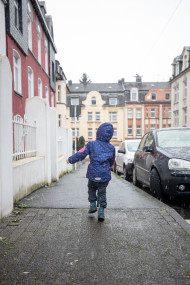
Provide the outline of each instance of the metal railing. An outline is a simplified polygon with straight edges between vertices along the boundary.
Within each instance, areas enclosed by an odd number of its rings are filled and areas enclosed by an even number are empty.
[[[18,160],[29,157],[36,156],[37,151],[36,140],[36,122],[29,123],[26,118],[25,116],[23,120],[23,118],[19,115],[17,115],[13,117],[13,160]]]

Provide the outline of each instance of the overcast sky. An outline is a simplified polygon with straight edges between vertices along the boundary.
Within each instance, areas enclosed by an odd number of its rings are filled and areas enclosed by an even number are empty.
[[[182,53],[183,47],[190,45],[190,0],[46,0],[47,14],[52,15],[54,28],[54,38],[57,49],[57,53],[56,58],[60,63],[68,80],[78,83],[80,78],[83,73],[87,73],[93,83],[113,83],[118,81],[118,79],[123,78],[127,81],[134,81],[136,73],[143,76],[142,81],[168,81],[172,71],[171,65],[174,58]]]

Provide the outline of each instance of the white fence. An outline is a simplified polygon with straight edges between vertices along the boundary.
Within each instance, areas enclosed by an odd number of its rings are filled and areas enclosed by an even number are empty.
[[[36,124],[35,122],[31,123],[27,121],[26,117],[22,118],[20,115],[16,115],[13,119],[13,160],[17,160],[22,159],[28,157],[36,156],[37,151],[36,142]]]

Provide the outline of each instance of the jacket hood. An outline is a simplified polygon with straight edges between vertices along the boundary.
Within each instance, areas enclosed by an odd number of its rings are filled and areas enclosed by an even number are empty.
[[[98,129],[96,134],[96,138],[97,140],[105,142],[109,142],[113,135],[113,125],[109,123],[104,123],[100,125]]]

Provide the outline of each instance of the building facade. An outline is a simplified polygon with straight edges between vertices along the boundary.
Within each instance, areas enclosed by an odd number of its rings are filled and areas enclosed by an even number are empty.
[[[6,31],[7,53],[10,63],[13,76],[12,84],[13,94],[13,115],[19,115],[23,117],[25,113],[25,103],[26,99],[36,96],[47,99],[51,107],[55,107],[55,90],[56,86],[55,75],[55,57],[56,49],[53,37],[53,25],[51,16],[46,16],[46,10],[45,1],[31,0],[26,1],[18,0],[9,0],[6,6]]]
[[[56,105],[57,113],[58,119],[57,117],[58,127],[60,127],[67,126],[66,107],[66,102],[67,86],[66,81],[67,79],[64,73],[62,68],[57,60],[56,61]]]
[[[77,137],[83,136],[85,138],[85,142],[96,139],[96,132],[101,123],[105,122],[109,122],[113,124],[114,130],[114,134],[111,141],[112,145],[118,145],[124,138],[124,96],[123,87],[121,83],[107,84],[102,83],[98,84],[92,83],[85,84],[81,83],[76,84],[69,81],[68,88],[69,94],[67,94],[67,109],[68,127],[72,129],[73,133],[73,139],[75,136],[75,130]],[[79,116],[77,113],[77,118],[75,122],[74,112],[72,112],[75,104],[79,106],[79,110],[76,106],[76,112],[81,114]]]
[[[129,82],[124,84],[125,88],[125,139],[132,139],[141,138],[144,134],[152,129],[162,128],[171,126],[171,90],[169,82],[142,82],[142,78],[137,75],[136,78],[136,82]]]
[[[81,83],[77,84],[70,81],[68,85],[69,94],[67,94],[67,111],[68,125],[73,131],[73,139],[75,136],[75,130],[77,137],[83,136],[86,142],[96,139],[96,131],[99,125],[104,122],[109,122],[113,124],[114,130],[114,134],[111,143],[114,145],[119,145],[121,141],[128,139],[141,138],[145,133],[151,129],[154,129],[171,126],[171,93],[170,82],[142,82],[141,77],[136,75],[136,82],[127,82],[123,79],[119,80],[118,83],[102,84],[89,83],[85,84]],[[78,114],[75,122],[74,112],[69,112],[76,103],[81,109],[80,117]]]
[[[185,46],[182,51],[181,55],[178,56],[174,58],[172,65],[171,91],[172,95],[172,126],[175,127],[190,127],[190,48],[189,46]]]

